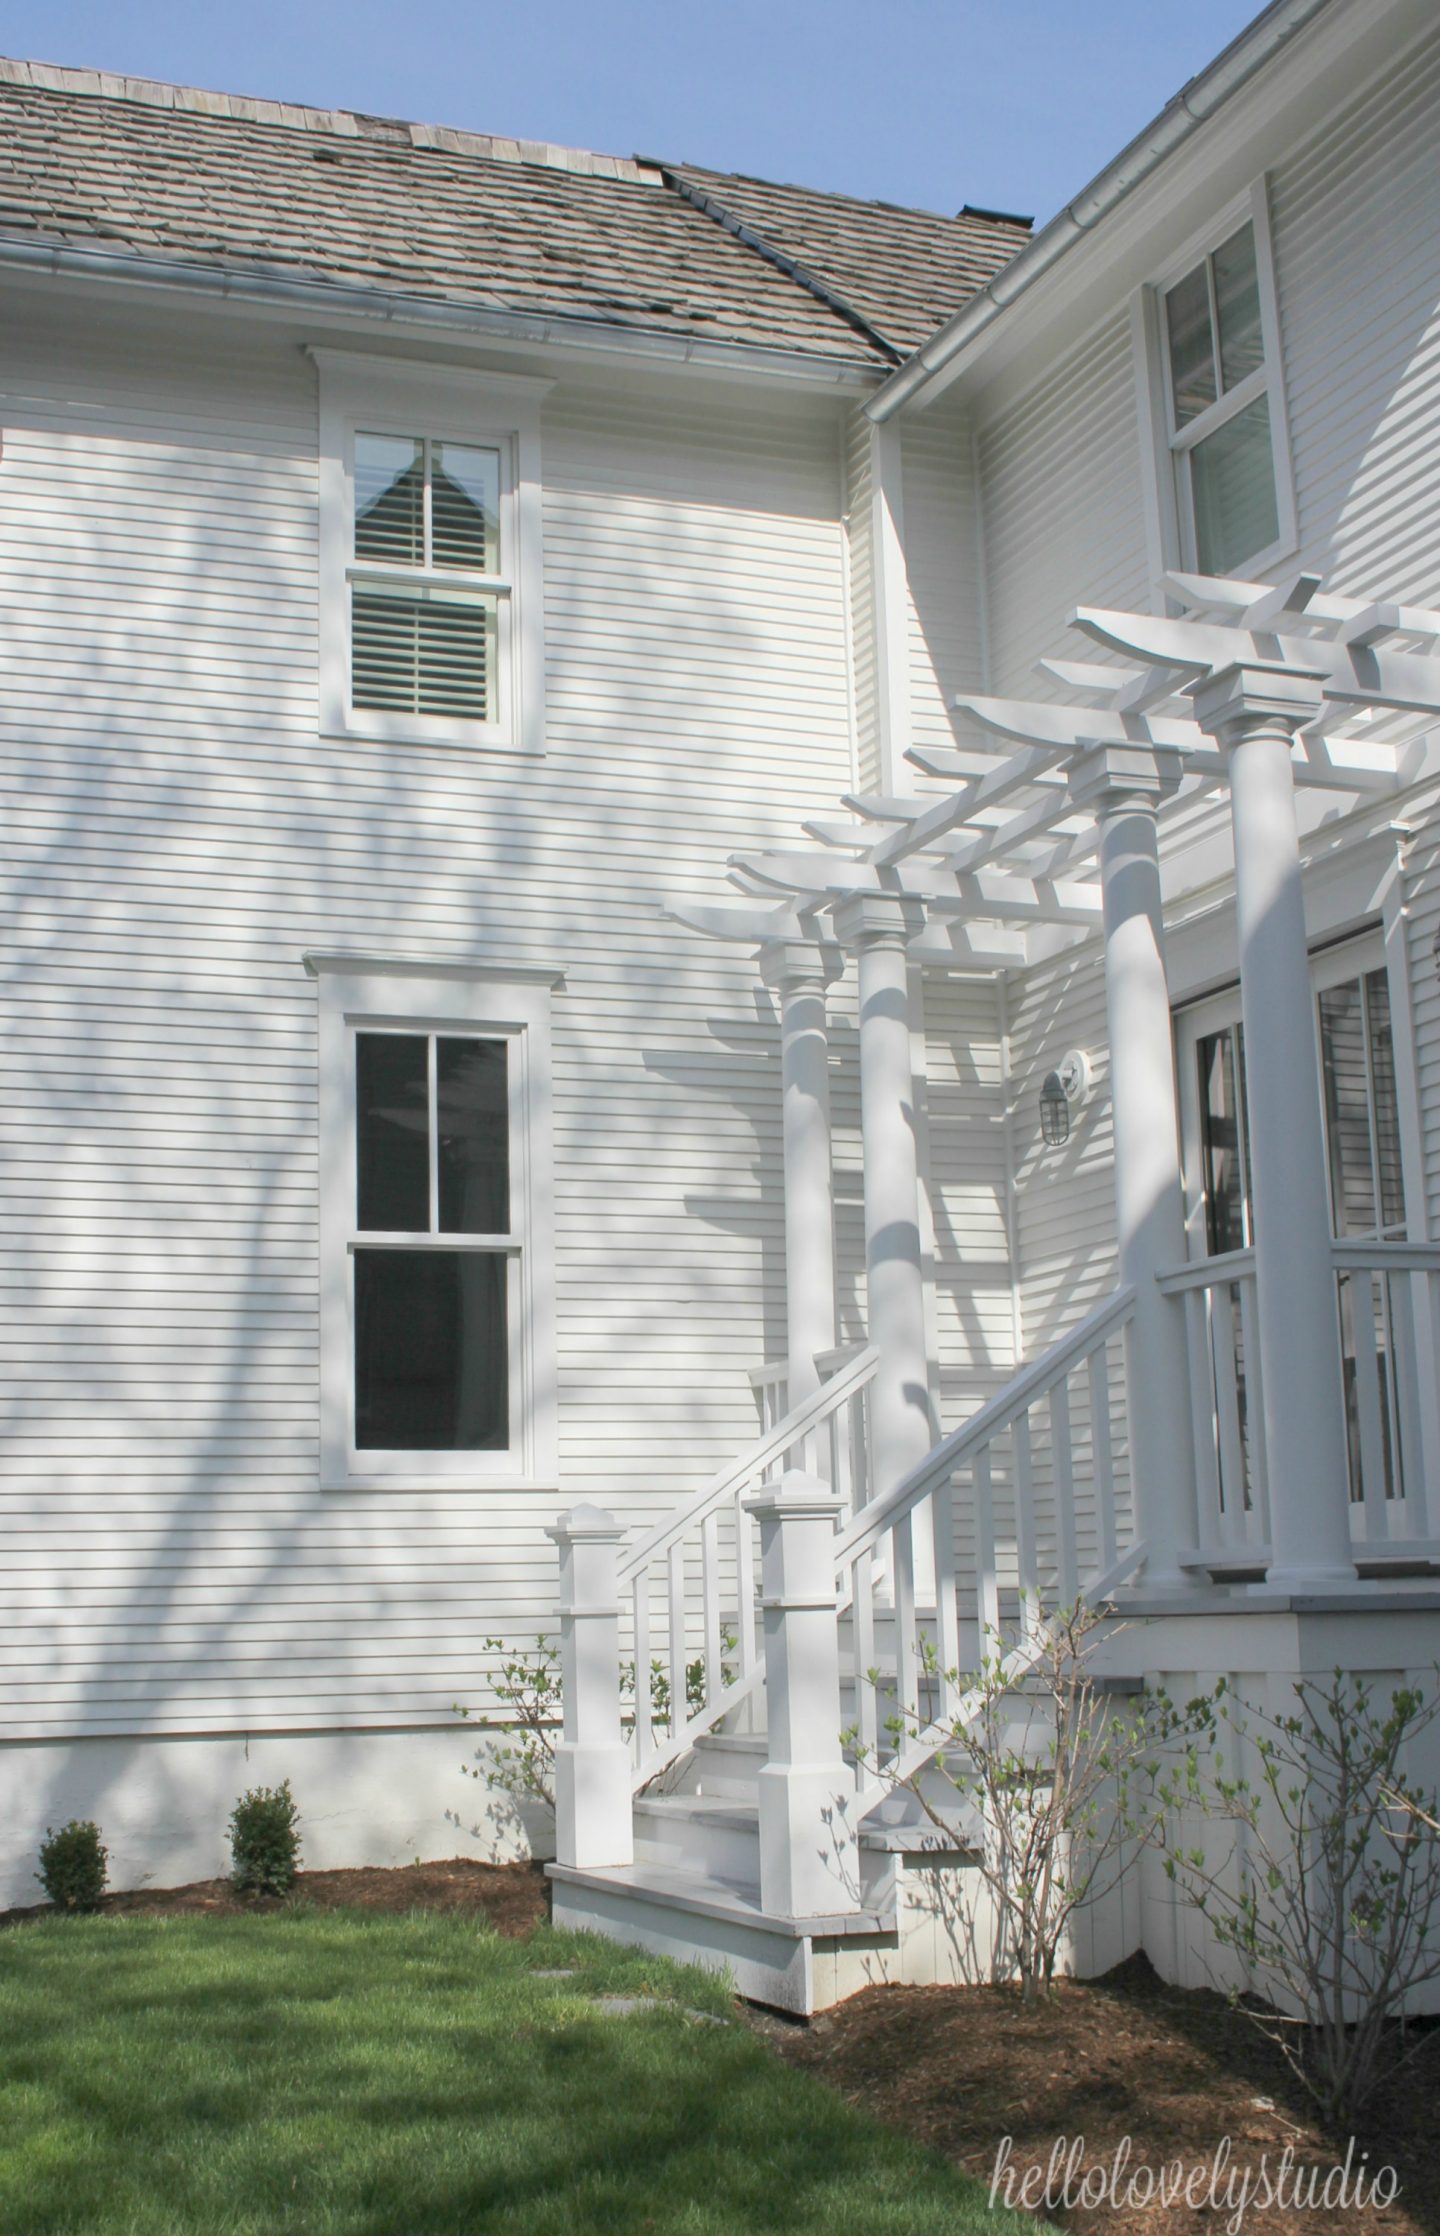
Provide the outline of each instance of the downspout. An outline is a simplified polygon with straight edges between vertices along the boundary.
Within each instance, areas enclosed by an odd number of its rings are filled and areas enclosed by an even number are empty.
[[[951,364],[1014,300],[1026,292],[1124,201],[1329,5],[1332,0],[1273,0],[1273,4],[1204,70],[1186,84],[1149,125],[978,294],[919,349],[864,407],[871,419],[883,423],[910,402],[932,377]]]

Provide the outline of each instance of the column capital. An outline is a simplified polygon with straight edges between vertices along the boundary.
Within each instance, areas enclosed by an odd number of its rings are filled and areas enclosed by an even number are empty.
[[[779,938],[764,942],[759,955],[761,977],[765,986],[782,993],[790,990],[813,989],[822,991],[843,974],[844,956],[836,942],[820,939]]]
[[[1322,709],[1325,669],[1303,670],[1280,663],[1238,662],[1185,687],[1192,700],[1198,725],[1225,748],[1241,744],[1250,731],[1266,726],[1281,725],[1292,733],[1314,720]]]
[[[925,912],[923,903],[916,897],[867,891],[853,894],[838,903],[832,911],[832,920],[837,940],[849,952],[882,945],[903,947],[923,929]]]
[[[1176,793],[1183,777],[1183,758],[1178,750],[1139,743],[1120,745],[1099,744],[1084,748],[1070,766],[1067,778],[1072,805],[1100,816],[1123,808],[1157,808]]]

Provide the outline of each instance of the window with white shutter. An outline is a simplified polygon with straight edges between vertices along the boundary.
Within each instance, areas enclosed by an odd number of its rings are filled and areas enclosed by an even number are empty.
[[[543,747],[542,576],[540,562],[539,398],[547,382],[315,350],[321,377],[322,640],[322,728],[327,732],[395,742],[537,751]]]

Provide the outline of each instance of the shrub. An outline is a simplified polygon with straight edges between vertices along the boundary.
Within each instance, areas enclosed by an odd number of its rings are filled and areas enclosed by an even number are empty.
[[[71,1820],[57,1832],[49,1828],[39,1852],[40,1869],[37,1875],[50,1901],[61,1910],[84,1912],[97,1910],[106,1885],[108,1851],[101,1841],[98,1824],[89,1820]]]
[[[257,1788],[240,1797],[231,1815],[232,1883],[238,1893],[280,1895],[291,1891],[299,1864],[298,1812],[288,1779],[275,1789]]]

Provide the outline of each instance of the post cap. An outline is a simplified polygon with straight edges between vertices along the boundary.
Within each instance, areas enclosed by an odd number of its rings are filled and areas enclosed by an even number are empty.
[[[545,1535],[557,1543],[581,1540],[592,1542],[617,1542],[627,1534],[612,1513],[589,1503],[581,1504],[561,1514],[553,1524],[546,1526]]]

